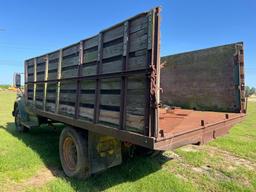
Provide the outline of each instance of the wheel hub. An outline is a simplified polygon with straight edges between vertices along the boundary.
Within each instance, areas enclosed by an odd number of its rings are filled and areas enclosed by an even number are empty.
[[[65,163],[67,167],[70,171],[74,171],[76,169],[77,161],[77,149],[75,144],[72,138],[73,137],[69,137],[65,138],[65,139],[63,143],[63,155]]]

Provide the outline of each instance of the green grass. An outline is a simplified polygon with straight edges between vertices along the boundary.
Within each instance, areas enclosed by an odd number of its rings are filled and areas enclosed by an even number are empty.
[[[0,85],[0,88],[5,89],[7,89],[11,86],[9,85]]]
[[[231,129],[230,134],[215,141],[210,143],[211,146],[219,147],[220,148],[231,152],[242,157],[250,159],[255,161],[256,159],[256,102],[251,102],[248,107],[249,113],[249,115],[247,115],[246,120],[239,124],[234,127],[236,128]]]
[[[79,181],[65,177],[61,174],[48,182],[38,185],[27,185],[22,187],[21,191],[37,192],[38,191],[61,191],[59,192],[71,191],[176,191],[256,191],[256,168],[247,164],[256,164],[256,135],[255,131],[256,125],[256,103],[249,103],[249,114],[246,120],[232,128],[230,134],[216,140],[204,146],[197,147],[195,151],[184,150],[187,148],[176,149],[175,153],[180,157],[172,159],[173,155],[166,154],[155,157],[136,157],[125,162],[122,165],[109,169],[102,173],[93,176],[85,181]],[[6,92],[0,94],[0,181],[1,191],[9,191],[15,186],[22,186],[23,183],[39,174],[41,169],[61,170],[60,161],[58,155],[58,139],[61,129],[54,130],[50,128],[46,127],[31,130],[28,134],[16,133],[11,113],[15,94]],[[229,157],[217,151],[212,152],[216,148],[221,151],[228,151]],[[234,157],[240,163],[234,163]]]

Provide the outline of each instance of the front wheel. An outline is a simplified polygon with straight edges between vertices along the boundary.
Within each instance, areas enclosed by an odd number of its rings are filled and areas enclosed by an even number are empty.
[[[17,109],[16,108],[15,115],[15,123],[16,131],[21,132],[27,132],[30,130],[28,128],[23,125],[22,126],[21,120],[22,122],[21,115],[21,114],[19,110]]]
[[[84,179],[90,176],[89,166],[88,159],[88,154],[87,147],[88,145],[87,136],[86,132],[74,129],[74,128],[67,127],[62,130],[62,131],[59,142],[59,153],[62,166],[62,167],[64,171],[67,176],[76,178],[80,179]]]

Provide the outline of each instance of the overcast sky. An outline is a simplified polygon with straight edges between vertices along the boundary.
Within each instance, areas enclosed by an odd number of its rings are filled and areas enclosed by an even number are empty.
[[[245,45],[245,63],[246,79],[247,85],[256,86],[256,4],[256,0],[214,0],[210,1],[202,0],[132,0],[123,1],[121,0],[93,1],[77,0],[67,1],[63,0],[59,1],[49,0],[38,1],[32,0],[10,0],[6,1],[0,0],[0,84],[8,84],[12,83],[12,77],[14,72],[23,72],[23,64],[25,59],[40,55],[68,45],[96,34],[101,30],[141,12],[146,11],[156,6],[162,6],[161,39],[161,56],[167,55],[204,48],[236,42],[243,41]]]

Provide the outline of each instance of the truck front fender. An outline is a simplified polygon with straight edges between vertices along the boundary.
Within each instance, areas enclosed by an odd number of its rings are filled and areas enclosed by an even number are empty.
[[[15,101],[12,113],[13,117],[14,116],[16,115],[17,111],[19,111],[21,115],[21,119],[24,121],[27,121],[29,116],[25,109],[25,100],[24,95],[18,95],[16,101]]]

